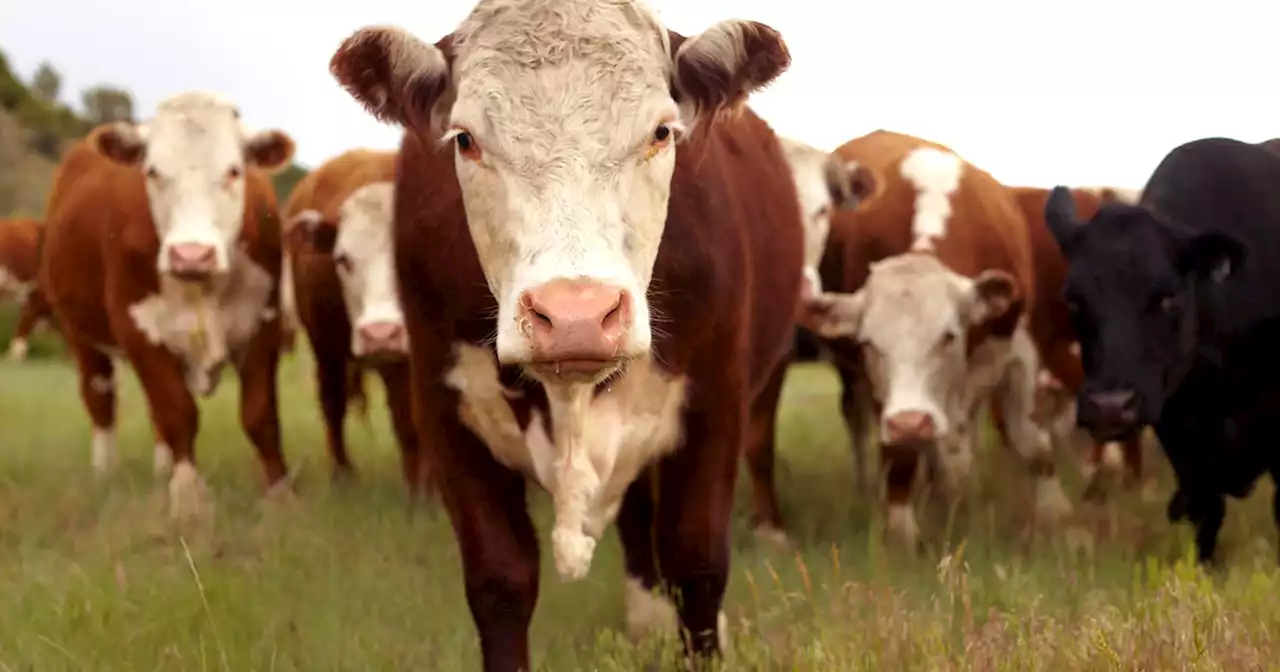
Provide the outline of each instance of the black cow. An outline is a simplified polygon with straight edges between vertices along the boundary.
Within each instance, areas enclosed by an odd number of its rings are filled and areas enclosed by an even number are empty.
[[[1264,471],[1280,480],[1280,154],[1260,146],[1217,137],[1186,143],[1170,152],[1153,173],[1137,206],[1106,204],[1087,225],[1080,226],[1069,190],[1057,186],[1046,207],[1046,221],[1070,265],[1064,289],[1082,349],[1085,381],[1078,398],[1078,423],[1101,441],[1122,439],[1152,424],[1177,475],[1178,488],[1167,510],[1171,522],[1189,519],[1195,526],[1199,561],[1211,561],[1224,515],[1226,496],[1246,497]],[[1280,524],[1280,497],[1274,511]]]

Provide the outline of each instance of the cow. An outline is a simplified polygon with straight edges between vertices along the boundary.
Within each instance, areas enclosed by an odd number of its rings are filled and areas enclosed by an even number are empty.
[[[951,494],[971,466],[978,410],[992,393],[1003,414],[1002,437],[1023,458],[1035,483],[1037,519],[1055,521],[1072,511],[1055,471],[1048,439],[1033,419],[1034,384],[1040,363],[1028,317],[1037,309],[1034,265],[1026,228],[1016,204],[1004,185],[942,145],[899,133],[876,131],[847,143],[835,151],[872,169],[880,188],[847,226],[831,225],[842,273],[826,284],[826,293],[810,302],[811,318],[820,336],[856,340],[859,371],[864,371],[879,412],[881,454],[887,476],[887,534],[913,551],[919,547],[919,534],[910,501],[912,486],[922,456],[943,492]]]
[[[269,174],[287,165],[295,150],[292,139],[280,130],[250,131],[234,104],[212,91],[187,91],[162,100],[147,123],[116,122],[98,126],[66,154],[56,170],[49,197],[40,278],[78,367],[81,395],[92,421],[92,466],[101,474],[114,463],[116,402],[113,355],[131,364],[142,385],[157,438],[154,461],[158,476],[169,471],[170,514],[180,520],[209,512],[209,494],[193,458],[199,414],[194,395],[209,396],[217,387],[224,365],[231,363],[241,378],[240,415],[246,432],[259,454],[271,492],[288,492],[277,407],[276,373],[279,354],[278,287],[281,259],[280,223]]]
[[[8,358],[15,361],[25,359],[28,351],[30,334],[41,320],[47,320],[53,316],[44,293],[38,284],[38,272],[39,250],[43,228],[41,221],[30,218],[0,219],[0,300],[12,300],[22,305],[7,353]]]
[[[1280,332],[1280,242],[1276,228],[1280,221],[1280,155],[1261,146],[1224,138],[1206,138],[1182,144],[1168,153],[1150,176],[1138,204],[1105,204],[1085,225],[1075,213],[1067,188],[1055,187],[1046,205],[1045,219],[1069,266],[1063,292],[1080,342],[1084,376],[1077,399],[1078,423],[1101,442],[1124,439],[1152,426],[1178,480],[1167,511],[1170,522],[1188,520],[1194,525],[1197,556],[1201,563],[1213,562],[1227,497],[1246,497],[1262,473],[1280,471],[1274,415],[1280,408],[1280,359],[1275,348]],[[1279,498],[1274,511],[1280,523]]]
[[[1068,309],[1062,294],[1068,266],[1044,220],[1049,190],[1031,187],[1010,187],[1026,221],[1036,276],[1036,307],[1030,314],[1030,328],[1037,344],[1043,369],[1038,374],[1035,406],[1039,422],[1046,427],[1053,442],[1060,451],[1078,456],[1081,448],[1085,451],[1082,467],[1087,482],[1086,499],[1100,501],[1107,496],[1109,483],[1114,480],[1121,469],[1127,467],[1130,485],[1144,481],[1142,436],[1127,437],[1123,441],[1100,444],[1090,441],[1085,433],[1075,427],[1074,399],[1083,378],[1079,356],[1079,345],[1073,333]],[[1086,220],[1092,217],[1104,203],[1136,203],[1139,193],[1135,190],[1109,187],[1081,187],[1070,190],[1079,218]],[[1001,421],[997,406],[992,406],[997,423]]]
[[[391,233],[396,153],[360,149],[348,151],[324,163],[305,177],[285,207],[287,260],[292,264],[298,314],[315,355],[317,385],[326,431],[326,440],[337,478],[353,474],[343,435],[344,417],[353,381],[358,387],[365,369],[374,370],[383,381],[394,433],[401,449],[403,472],[412,497],[427,483],[414,432],[409,398],[408,343],[393,274]]]
[[[875,179],[871,171],[838,155],[780,135],[779,140],[789,165],[799,199],[798,204],[804,226],[804,282],[802,286],[802,302],[820,294],[822,289],[819,267],[826,245],[832,211],[852,211],[875,190]],[[798,325],[793,357],[781,363],[753,407],[750,432],[746,449],[746,459],[752,483],[772,483],[774,479],[777,410],[790,363],[802,357],[800,336],[813,334]],[[772,488],[753,487],[752,519],[754,534],[765,542],[784,547],[789,544],[784,528],[780,508]]]
[[[430,445],[436,484],[460,545],[466,592],[479,637],[484,670],[530,670],[528,628],[538,593],[539,551],[525,499],[526,477],[550,491],[555,514],[551,540],[557,573],[566,580],[584,577],[603,527],[615,520],[624,549],[629,632],[635,635],[659,621],[678,620],[687,655],[700,659],[718,655],[726,629],[721,605],[729,564],[733,488],[752,401],[789,351],[803,274],[803,227],[788,164],[770,128],[745,105],[746,96],[783,73],[791,58],[779,33],[763,24],[733,19],[689,38],[665,29],[653,9],[639,0],[480,0],[454,33],[431,45],[394,26],[367,27],[347,38],[330,61],[331,73],[374,117],[407,127],[397,168],[394,235],[397,273],[410,345],[414,411],[419,440]]]

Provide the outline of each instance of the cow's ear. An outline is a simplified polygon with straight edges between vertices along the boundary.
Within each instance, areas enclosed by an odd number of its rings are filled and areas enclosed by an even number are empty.
[[[828,292],[817,295],[804,302],[800,319],[798,321],[799,325],[824,338],[856,338],[860,330],[866,300],[864,289],[852,294]]]
[[[737,20],[722,21],[696,36],[686,38],[669,32],[673,52],[673,83],[685,122],[690,127],[712,120],[720,114],[737,110],[751,93],[769,84],[787,69],[791,59],[788,49],[780,34],[769,26],[756,22]]]
[[[1048,228],[1064,256],[1071,257],[1082,231],[1082,225],[1078,219],[1075,200],[1069,189],[1064,186],[1057,186],[1051,191],[1045,207],[1044,218]]]
[[[330,59],[330,72],[342,87],[377,119],[422,131],[430,127],[434,111],[450,87],[450,60],[440,46],[423,42],[407,31],[393,26],[373,26],[358,30],[344,41]],[[441,44],[450,44],[447,37]]]
[[[854,210],[867,198],[876,192],[877,184],[876,178],[870,169],[860,165],[855,161],[846,161],[832,152],[824,164],[824,176],[833,207],[840,210]]]
[[[87,141],[90,147],[99,154],[119,164],[130,166],[138,165],[145,156],[147,130],[145,126],[126,122],[114,122],[98,126],[91,133]]]
[[[324,254],[332,254],[336,243],[337,233],[337,227],[335,223],[327,219],[319,212],[315,210],[306,210],[299,213],[291,220],[287,235],[287,243],[291,250]]]
[[[1229,234],[1217,232],[1196,234],[1183,243],[1177,255],[1177,269],[1185,276],[1191,276],[1217,283],[1221,283],[1241,269],[1247,257],[1247,249],[1239,239]]]
[[[249,138],[246,144],[246,158],[250,162],[268,173],[274,173],[285,167],[292,160],[297,146],[288,134],[280,130],[271,129],[258,132]]]
[[[969,323],[976,325],[996,320],[1004,317],[1013,309],[1019,298],[1019,290],[1016,279],[1008,272],[997,269],[989,269],[984,271],[971,281],[969,292],[968,315]]]

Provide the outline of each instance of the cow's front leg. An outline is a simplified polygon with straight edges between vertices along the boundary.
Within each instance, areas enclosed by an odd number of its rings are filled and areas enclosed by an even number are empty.
[[[1071,514],[1072,507],[1063,490],[1057,475],[1050,442],[1044,430],[1033,422],[1035,378],[1038,369],[1034,344],[1024,330],[1018,329],[1012,337],[1011,354],[996,391],[996,401],[1000,406],[1007,441],[1026,463],[1028,471],[1035,484],[1035,503],[1037,519],[1055,522]]]
[[[377,370],[383,382],[394,435],[401,451],[403,477],[407,485],[411,503],[428,495],[432,489],[431,475],[426,456],[418,442],[413,422],[409,381],[409,365],[407,361],[380,365]]]
[[[697,399],[685,414],[683,446],[659,463],[656,473],[658,480],[653,543],[658,562],[658,573],[676,604],[686,653],[699,661],[721,653],[721,607],[730,564],[729,530],[737,461],[747,414],[746,400],[742,398],[743,385],[729,375],[722,385],[714,385],[716,392]]]
[[[745,451],[752,491],[752,523],[755,537],[759,540],[776,547],[786,548],[789,544],[785,531],[777,495],[775,474],[776,452],[776,435],[778,408],[786,376],[791,360],[787,358],[777,366],[766,386],[752,406],[747,443]]]
[[[438,447],[433,456],[440,496],[450,519],[461,551],[466,598],[479,635],[484,672],[530,672],[528,630],[538,597],[539,581],[539,543],[526,505],[524,477],[496,462],[488,447],[450,413],[458,406],[446,394],[414,399],[419,439]]]
[[[211,499],[206,483],[195,466],[194,447],[198,424],[198,408],[192,393],[188,388],[182,365],[174,354],[161,348],[134,342],[126,342],[125,348],[149,404],[156,432],[171,452],[173,465],[169,480],[170,516],[176,519],[188,519],[202,517],[210,512]]]
[[[257,450],[269,488],[288,487],[285,480],[287,469],[281,446],[281,430],[279,420],[277,390],[277,373],[280,354],[279,329],[278,320],[262,324],[252,339],[237,367],[241,382],[240,413],[242,424],[247,435]]]

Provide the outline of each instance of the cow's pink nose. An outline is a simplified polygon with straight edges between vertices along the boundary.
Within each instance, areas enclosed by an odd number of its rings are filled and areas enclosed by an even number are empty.
[[[620,288],[599,283],[582,281],[555,280],[526,291],[520,297],[518,318],[523,331],[532,340],[534,364],[553,365],[554,372],[594,375],[615,367],[621,341],[627,332],[631,318],[630,295]]]
[[[171,273],[178,278],[196,280],[206,278],[215,271],[216,263],[216,249],[211,245],[196,243],[183,243],[169,246],[168,255]]]
[[[384,321],[368,323],[359,327],[358,334],[364,345],[365,354],[384,353],[407,353],[407,340],[404,326],[398,322]]]
[[[936,426],[931,416],[927,413],[915,411],[898,412],[885,420],[889,443],[897,443],[915,441],[934,441],[937,437]]]

